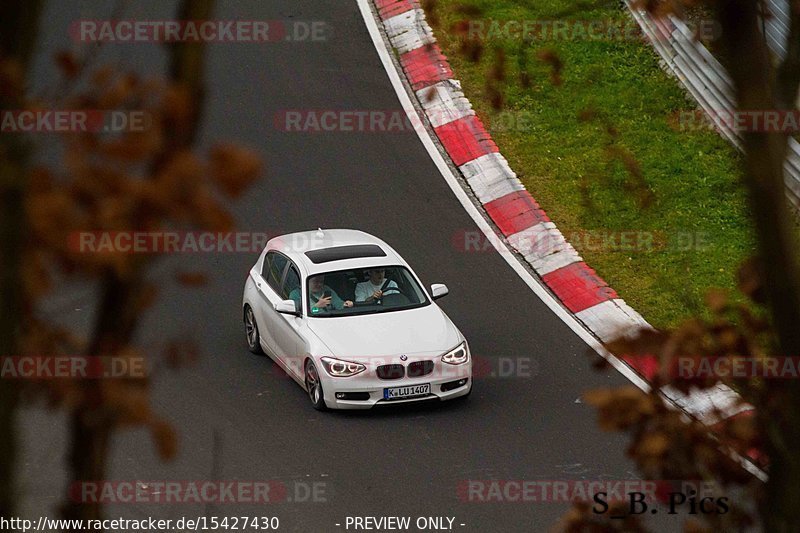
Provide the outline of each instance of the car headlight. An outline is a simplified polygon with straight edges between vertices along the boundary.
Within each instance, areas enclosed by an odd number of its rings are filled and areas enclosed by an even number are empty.
[[[469,351],[465,341],[455,348],[442,356],[442,362],[453,365],[458,365],[466,363],[469,359]]]
[[[358,363],[340,360],[328,357],[322,357],[321,361],[327,373],[333,377],[350,377],[362,372],[366,369],[365,365]]]

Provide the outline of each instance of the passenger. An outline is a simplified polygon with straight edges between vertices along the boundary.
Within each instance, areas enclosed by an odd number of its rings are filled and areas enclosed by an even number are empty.
[[[326,310],[332,305],[334,309],[339,310],[353,306],[353,302],[349,300],[342,300],[335,291],[324,283],[325,275],[318,275],[310,278],[308,284],[309,298],[312,314],[321,310]],[[299,311],[300,307],[301,295],[299,287],[290,292],[289,298],[295,301],[295,305]]]
[[[385,278],[385,268],[376,268],[368,270],[369,280],[364,282],[358,283],[355,290],[355,296],[356,302],[373,302],[382,298],[383,294],[393,288],[397,290],[398,286],[394,281],[390,281]]]

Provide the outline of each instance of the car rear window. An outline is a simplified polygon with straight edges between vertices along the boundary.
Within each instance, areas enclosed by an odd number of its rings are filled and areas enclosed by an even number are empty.
[[[304,253],[313,263],[318,264],[334,261],[348,259],[370,257],[385,257],[386,253],[377,245],[349,245],[315,250]]]

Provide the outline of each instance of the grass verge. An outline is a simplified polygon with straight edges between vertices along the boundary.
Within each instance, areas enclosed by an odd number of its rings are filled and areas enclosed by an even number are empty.
[[[734,288],[736,267],[754,251],[754,236],[738,171],[740,154],[714,131],[682,131],[678,119],[680,113],[697,109],[677,82],[660,69],[656,53],[637,34],[635,24],[617,1],[507,0],[437,0],[428,6],[428,16],[438,39],[466,93],[520,179],[590,266],[655,327],[672,327],[690,315],[708,316],[702,300],[709,287]],[[469,36],[480,37],[484,49],[477,61],[463,47]],[[566,28],[554,36],[553,29]],[[598,32],[611,38],[596,38]]]

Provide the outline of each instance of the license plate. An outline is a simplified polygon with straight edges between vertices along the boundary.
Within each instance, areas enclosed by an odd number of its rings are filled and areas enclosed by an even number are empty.
[[[430,384],[419,384],[421,385],[406,386],[387,388],[384,389],[384,399],[388,400],[414,397],[426,395],[430,393]]]

